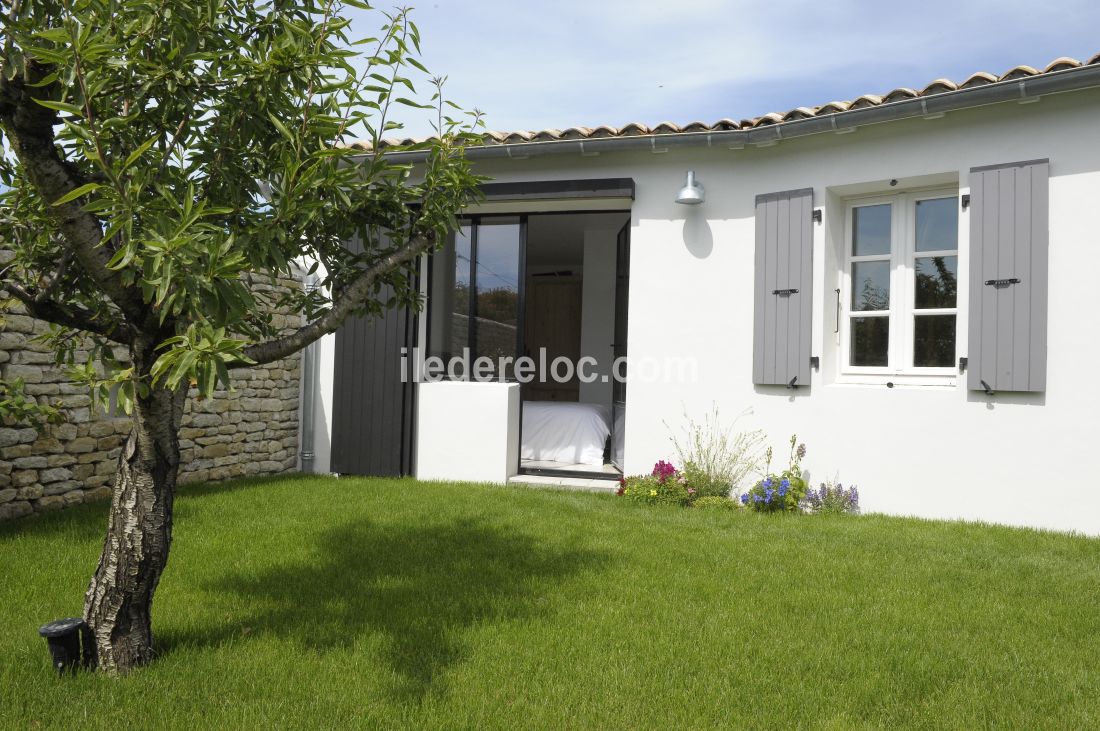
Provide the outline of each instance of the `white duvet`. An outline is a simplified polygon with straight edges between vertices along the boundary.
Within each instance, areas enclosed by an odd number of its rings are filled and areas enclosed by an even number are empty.
[[[603,464],[605,443],[610,433],[610,406],[565,402],[524,402],[523,409],[521,458],[525,460],[552,461],[599,466]]]

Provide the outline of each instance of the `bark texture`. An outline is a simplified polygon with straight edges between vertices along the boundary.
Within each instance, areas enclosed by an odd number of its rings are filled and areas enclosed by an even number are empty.
[[[135,403],[132,430],[119,456],[107,534],[98,565],[85,597],[84,615],[95,641],[96,663],[100,669],[110,673],[123,673],[150,662],[155,654],[151,622],[153,596],[168,559],[172,533],[173,506],[180,455],[178,435],[187,393],[186,385],[172,391],[157,387]],[[135,353],[135,363],[152,364],[152,353]]]

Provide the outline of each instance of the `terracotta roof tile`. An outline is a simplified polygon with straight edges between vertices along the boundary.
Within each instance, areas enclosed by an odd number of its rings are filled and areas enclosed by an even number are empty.
[[[1061,57],[1051,62],[1044,70],[1043,73],[1049,73],[1078,67],[1082,65],[1078,60],[1067,57]]]
[[[971,88],[997,82],[999,77],[987,72],[975,72],[957,87],[961,89]]]
[[[547,129],[536,131],[488,131],[481,133],[484,145],[512,144],[564,140],[687,133],[706,133],[715,131],[745,129],[780,124],[786,122],[882,105],[921,97],[967,89],[994,83],[1071,70],[1083,66],[1100,64],[1100,52],[1083,63],[1073,58],[1063,57],[1054,60],[1041,71],[1026,65],[1016,66],[999,76],[986,72],[976,72],[960,83],[947,79],[936,79],[918,91],[904,87],[896,88],[881,95],[865,94],[850,101],[832,101],[817,107],[800,107],[784,112],[773,112],[741,121],[725,118],[713,123],[694,121],[682,126],[666,121],[650,127],[640,122],[629,122],[618,128],[607,125],[592,127],[576,126],[565,130]],[[423,140],[414,138],[384,140],[383,146],[407,146]],[[349,148],[370,151],[369,143],[351,143]]]
[[[1032,67],[1024,65],[1019,65],[1008,71],[1000,77],[1001,81],[1030,77],[1039,74],[1040,72]]]

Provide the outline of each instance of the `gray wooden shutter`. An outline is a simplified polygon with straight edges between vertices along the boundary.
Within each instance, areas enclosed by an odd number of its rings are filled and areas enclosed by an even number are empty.
[[[974,390],[1043,391],[1046,382],[1049,160],[1036,160],[970,169],[970,286],[968,388]]]
[[[810,385],[810,372],[813,262],[812,189],[802,189],[757,196],[756,203],[754,342],[753,380],[755,384]]]

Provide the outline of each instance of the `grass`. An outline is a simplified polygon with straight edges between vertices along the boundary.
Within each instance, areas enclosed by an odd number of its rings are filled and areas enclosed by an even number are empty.
[[[184,489],[179,499],[172,560],[157,595],[155,622],[161,655],[155,664],[119,680],[86,673],[62,681],[51,674],[38,624],[76,613],[99,550],[107,506],[93,504],[0,527],[0,727],[112,728],[365,727],[479,728],[924,727],[1096,728],[1100,723],[1100,540],[1008,528],[880,517],[769,516],[640,507],[609,496],[394,480],[294,478]]]

